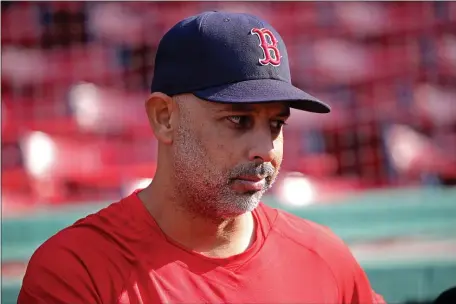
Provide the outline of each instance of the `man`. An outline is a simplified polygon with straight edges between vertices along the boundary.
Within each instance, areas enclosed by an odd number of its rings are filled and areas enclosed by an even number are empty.
[[[19,303],[232,303],[377,303],[383,300],[372,291],[366,276],[345,245],[326,228],[261,204],[261,196],[274,182],[281,164],[283,143],[282,128],[290,113],[290,107],[317,113],[329,113],[329,107],[308,94],[292,86],[286,49],[281,37],[268,23],[252,15],[220,12],[206,12],[179,22],[162,39],[158,49],[151,95],[145,105],[150,124],[159,143],[157,170],[153,181],[149,186],[61,231],[42,245],[31,258],[19,297]]]

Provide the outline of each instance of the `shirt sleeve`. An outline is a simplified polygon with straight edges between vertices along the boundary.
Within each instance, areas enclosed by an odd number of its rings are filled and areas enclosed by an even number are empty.
[[[352,264],[354,276],[354,283],[353,294],[351,304],[362,304],[366,303],[379,304],[387,304],[383,297],[375,292],[372,288],[366,274],[362,268],[353,257],[353,264]]]
[[[376,291],[372,291],[373,295],[373,300],[374,304],[387,304],[383,297],[375,292]]]
[[[90,274],[83,261],[68,247],[53,242],[49,242],[42,245],[34,254],[29,262],[18,298],[18,304],[40,303],[53,304],[57,304],[70,303],[74,304],[101,303]]]
[[[327,227],[323,227],[326,236],[331,240],[327,242],[329,244],[324,251],[319,251],[324,253],[327,260],[339,285],[339,302],[346,304],[387,304],[383,297],[376,293],[372,288],[366,273],[353,255],[349,247]]]

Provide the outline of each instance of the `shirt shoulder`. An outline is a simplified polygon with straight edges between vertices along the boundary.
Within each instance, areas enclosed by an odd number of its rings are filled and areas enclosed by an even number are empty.
[[[302,247],[324,256],[332,253],[335,249],[345,251],[349,251],[348,248],[340,238],[332,232],[332,230],[328,227],[306,219],[297,216],[286,211],[263,205],[266,214],[271,215],[268,217],[274,219],[271,229],[286,239],[298,244]]]
[[[285,211],[272,208],[266,206],[267,212],[272,213],[276,213],[274,224],[271,230],[280,235],[285,243],[280,245],[286,248],[286,242],[292,242],[299,245],[303,249],[311,252],[326,264],[332,273],[337,283],[340,295],[340,301],[354,303],[382,303],[383,299],[373,292],[366,274],[361,267],[344,241],[339,237],[328,227],[300,217]]]
[[[46,303],[112,303],[116,301],[115,297],[121,292],[125,281],[129,277],[130,266],[134,259],[133,247],[135,239],[141,237],[136,234],[131,221],[131,211],[128,210],[127,201],[122,200],[107,207],[76,222],[72,225],[60,231],[41,245],[32,256],[27,267],[19,297],[18,303],[38,303],[42,301]]]

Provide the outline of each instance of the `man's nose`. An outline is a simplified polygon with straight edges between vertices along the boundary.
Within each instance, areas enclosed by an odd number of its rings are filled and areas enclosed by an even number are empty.
[[[260,132],[256,132],[252,137],[251,142],[251,146],[249,152],[249,160],[261,163],[266,162],[272,162],[276,156],[276,151],[274,146],[274,142],[271,135],[270,131],[268,132],[262,131]]]

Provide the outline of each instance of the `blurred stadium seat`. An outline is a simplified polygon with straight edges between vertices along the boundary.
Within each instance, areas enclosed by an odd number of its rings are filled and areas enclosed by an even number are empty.
[[[438,145],[429,138],[415,131],[409,127],[401,125],[394,125],[389,127],[385,134],[386,148],[393,166],[399,174],[403,175],[403,177],[408,178],[409,182],[418,180],[424,175],[433,175],[439,178],[446,179],[456,179],[456,155],[450,150],[444,149]],[[446,149],[449,146],[447,142]]]
[[[119,196],[123,183],[152,175],[155,169],[154,154],[153,154],[155,142],[151,140],[131,143],[123,138],[118,139],[114,137],[104,138],[93,137],[89,135],[75,134],[71,136],[62,136],[36,131],[24,134],[21,140],[21,148],[25,164],[35,195],[42,201],[53,202],[91,200],[103,198],[98,191],[105,195],[113,193]],[[127,153],[131,157],[126,157]]]
[[[152,133],[148,124],[144,105],[147,98],[147,94],[139,93],[133,93],[127,94],[121,91],[107,90],[90,83],[83,83],[72,86],[69,95],[69,102],[73,117],[82,131],[99,134],[119,134],[127,135],[139,138],[152,138]]]

